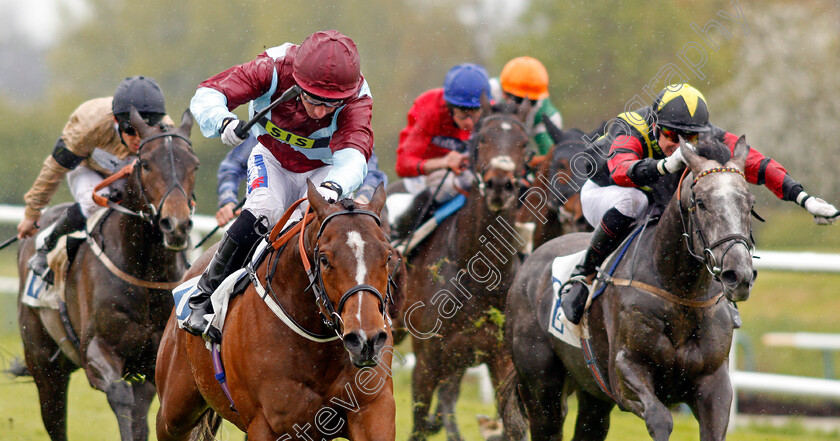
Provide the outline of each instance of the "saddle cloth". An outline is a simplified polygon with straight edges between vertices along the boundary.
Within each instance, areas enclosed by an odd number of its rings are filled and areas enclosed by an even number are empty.
[[[580,339],[589,337],[585,316],[579,325],[572,324],[565,316],[562,309],[562,301],[560,295],[560,289],[564,282],[568,280],[575,266],[582,260],[585,250],[569,255],[556,257],[553,261],[551,266],[552,278],[552,287],[554,294],[551,310],[548,323],[548,330],[551,335],[572,346],[580,348],[581,344]]]
[[[235,294],[242,290],[243,284],[239,283],[248,276],[247,268],[241,268],[225,278],[211,296],[211,302],[214,312],[205,316],[209,324],[208,329],[212,326],[221,332],[223,330],[230,299]],[[175,304],[175,310],[178,326],[183,329],[183,324],[192,311],[189,305],[189,299],[198,292],[197,284],[201,276],[196,276],[184,282],[172,291]],[[267,241],[261,240],[255,250],[251,260],[251,266],[255,268],[265,256],[269,246]]]
[[[50,285],[41,277],[28,270],[22,298],[22,302],[28,306],[35,308],[46,308],[58,310],[59,304],[59,299],[65,300],[65,282],[68,269],[78,248],[78,244],[86,239],[87,231],[91,231],[100,221],[108,209],[102,208],[95,212],[87,221],[86,231],[80,231],[74,232],[68,235],[60,237],[54,248],[47,256],[47,262],[53,274],[54,284]],[[72,246],[68,238],[78,241]]]

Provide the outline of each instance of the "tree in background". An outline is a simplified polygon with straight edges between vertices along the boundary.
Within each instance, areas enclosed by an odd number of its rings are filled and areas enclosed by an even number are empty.
[[[840,201],[840,179],[837,172],[837,159],[840,153],[837,131],[840,114],[840,60],[837,56],[840,51],[840,7],[836,1],[820,0],[795,3],[777,1],[764,3],[750,11],[750,34],[745,37],[732,68],[734,75],[708,95],[713,119],[734,133],[745,133],[749,143],[780,162],[814,194],[821,194],[834,204]],[[762,195],[761,202],[776,201],[768,195]]]

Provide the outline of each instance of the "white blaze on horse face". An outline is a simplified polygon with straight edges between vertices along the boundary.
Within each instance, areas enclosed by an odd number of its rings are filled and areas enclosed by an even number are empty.
[[[357,265],[356,270],[356,282],[363,285],[367,270],[364,260],[364,247],[365,243],[360,234],[356,231],[350,231],[348,234],[347,244],[353,251],[356,258]]]
[[[503,130],[511,130],[513,127],[510,123],[506,122],[502,122],[499,127]]]
[[[350,231],[348,234],[347,244],[353,251],[356,258],[356,280],[357,284],[363,285],[367,270],[364,259],[364,247],[365,243],[360,234],[356,231]],[[359,307],[357,313],[357,318],[361,324],[362,301],[364,296],[359,296]]]

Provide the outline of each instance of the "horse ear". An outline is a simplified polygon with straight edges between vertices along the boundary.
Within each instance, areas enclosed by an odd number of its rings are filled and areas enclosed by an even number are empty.
[[[542,114],[542,121],[546,127],[546,131],[551,139],[556,144],[560,143],[560,142],[563,137],[563,132],[550,118],[547,114]]]
[[[137,131],[140,137],[144,138],[148,137],[152,129],[151,126],[147,125],[146,123],[140,115],[136,108],[133,105],[130,110],[130,118],[129,120],[131,124]]]
[[[741,170],[745,170],[745,166],[747,158],[749,151],[749,147],[746,142],[745,135],[741,135],[737,141],[734,148],[733,155],[732,159],[730,160],[735,166]]]
[[[370,202],[368,204],[368,208],[372,211],[378,215],[381,214],[382,209],[385,203],[387,195],[382,182],[376,188]]]
[[[684,138],[681,135],[679,138],[680,150],[685,161],[691,170],[697,170],[701,165],[702,159],[692,145],[685,142]]]
[[[482,93],[480,97],[480,103],[481,113],[483,116],[487,116],[493,113],[493,110],[490,103],[487,93]]]
[[[186,137],[189,137],[194,120],[194,119],[189,108],[187,108],[182,115],[181,124],[177,131],[180,134]]]
[[[318,216],[322,219],[321,213],[325,212],[329,204],[317,190],[316,186],[312,182],[311,180],[307,178],[307,197],[310,205]]]
[[[516,116],[521,122],[526,123],[528,115],[532,107],[530,99],[523,99],[519,106],[518,105]]]

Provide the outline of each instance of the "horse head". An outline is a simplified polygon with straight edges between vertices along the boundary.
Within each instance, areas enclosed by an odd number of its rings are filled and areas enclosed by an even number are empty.
[[[527,146],[529,139],[524,122],[532,106],[528,100],[523,100],[521,105],[515,107],[504,102],[490,113],[484,105],[484,116],[479,123],[471,145],[472,166],[478,180],[480,193],[486,198],[488,208],[495,213],[512,207],[519,195],[519,187],[523,172]]]
[[[385,203],[386,195],[381,185],[377,188],[369,204],[360,206],[350,199],[345,199],[331,205],[319,194],[312,183],[308,181],[308,200],[315,214],[313,225],[320,225],[317,229],[309,229],[309,244],[315,243],[313,265],[322,305],[334,322],[354,365],[358,367],[374,366],[377,362],[380,350],[388,343],[390,336],[386,322],[390,275],[389,268],[397,265],[398,257],[380,226],[379,215]]]
[[[178,251],[185,249],[189,243],[189,233],[192,227],[193,197],[195,182],[195,173],[200,162],[193,153],[189,138],[193,120],[191,113],[187,109],[183,114],[180,126],[175,131],[163,124],[148,126],[134,108],[129,119],[141,138],[137,161],[128,180],[126,205],[135,210],[146,215],[157,227],[162,234],[164,244],[167,248]]]
[[[752,262],[753,245],[751,231],[751,213],[754,201],[744,174],[746,160],[749,150],[743,135],[738,140],[731,158],[729,150],[724,144],[708,138],[701,138],[696,150],[681,139],[680,148],[691,172],[681,187],[680,197],[685,231],[688,235],[689,252],[704,264],[711,274],[722,283],[726,297],[733,301],[742,301],[748,299],[756,274]]]

